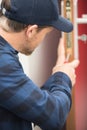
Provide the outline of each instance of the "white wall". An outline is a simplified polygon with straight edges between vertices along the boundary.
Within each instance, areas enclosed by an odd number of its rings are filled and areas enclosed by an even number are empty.
[[[51,73],[52,69],[52,68],[55,64],[56,60],[56,52],[58,44],[59,34],[56,30],[54,30],[44,39],[43,44],[42,42],[38,48],[36,48],[36,50],[31,54],[33,55],[28,56],[20,55],[20,60],[23,66],[25,72],[36,84],[40,86],[47,80]]]

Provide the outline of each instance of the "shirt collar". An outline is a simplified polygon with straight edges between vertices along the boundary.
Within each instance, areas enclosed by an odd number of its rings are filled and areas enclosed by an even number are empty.
[[[19,52],[13,48],[1,35],[0,37],[0,46],[4,46],[2,47],[6,50],[9,50],[16,54]]]

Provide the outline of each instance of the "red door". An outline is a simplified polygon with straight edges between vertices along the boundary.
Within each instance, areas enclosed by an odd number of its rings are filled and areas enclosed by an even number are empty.
[[[75,88],[75,110],[76,114],[75,112],[76,118],[76,130],[87,130],[87,41],[85,42],[84,42],[80,40],[78,40],[79,48],[79,54],[80,64],[78,68],[77,69],[77,82]],[[87,0],[78,0],[78,17],[82,17],[82,14],[87,14]],[[79,24],[78,27],[78,34],[79,36],[83,34],[86,34],[87,36],[87,24]]]

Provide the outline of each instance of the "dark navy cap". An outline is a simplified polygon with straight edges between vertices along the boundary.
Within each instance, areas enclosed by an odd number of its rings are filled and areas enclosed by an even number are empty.
[[[2,11],[5,16],[10,19],[27,25],[32,24],[30,25],[34,24],[37,24],[39,26],[52,26],[61,31],[67,32],[71,32],[73,28],[73,26],[71,22],[63,17],[61,17],[59,13],[58,0],[10,0],[11,2],[11,8],[8,10],[7,10],[3,7],[2,6]]]

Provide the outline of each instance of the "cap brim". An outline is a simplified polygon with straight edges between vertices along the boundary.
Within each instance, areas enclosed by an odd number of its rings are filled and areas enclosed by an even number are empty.
[[[52,25],[53,26],[57,29],[64,32],[71,32],[73,29],[73,24],[69,21],[71,20],[66,19],[63,17],[59,16],[58,20],[53,22]]]

